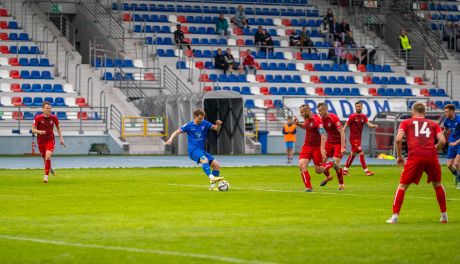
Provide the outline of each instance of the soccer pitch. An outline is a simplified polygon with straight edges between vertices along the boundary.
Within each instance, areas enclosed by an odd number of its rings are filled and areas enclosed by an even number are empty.
[[[377,175],[370,177],[364,176],[361,167],[352,167],[350,176],[345,176],[345,192],[338,192],[336,178],[324,187],[319,187],[322,176],[311,174],[315,193],[303,193],[303,185],[297,167],[222,168],[222,173],[232,186],[229,192],[208,191],[207,179],[199,168],[105,169],[63,169],[46,184],[41,183],[42,170],[0,170],[0,263],[243,263],[460,263],[458,244],[460,240],[460,191],[455,189],[452,182],[453,177],[443,167],[443,179],[447,194],[447,205],[450,223],[439,224],[439,209],[432,186],[426,184],[424,177],[420,186],[410,186],[401,211],[400,223],[393,225],[384,223],[391,215],[391,208],[401,168],[393,166],[371,166]]]

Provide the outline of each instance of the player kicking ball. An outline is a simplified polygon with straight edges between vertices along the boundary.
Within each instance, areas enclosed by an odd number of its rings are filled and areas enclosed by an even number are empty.
[[[193,114],[194,120],[191,122],[184,125],[173,133],[166,143],[166,144],[171,145],[176,136],[183,133],[187,133],[188,137],[188,152],[189,158],[201,165],[204,172],[209,179],[211,184],[209,188],[212,190],[217,190],[216,183],[224,179],[224,177],[219,177],[220,165],[213,156],[204,150],[206,138],[210,129],[211,129],[217,132],[221,129],[222,122],[218,120],[213,124],[204,119],[206,113],[201,109],[196,109]]]
[[[356,112],[350,115],[344,127],[345,132],[347,127],[350,127],[350,132],[349,139],[351,146],[351,151],[350,155],[347,160],[345,166],[343,170],[344,175],[350,175],[348,169],[352,164],[356,155],[359,154],[361,164],[364,171],[367,176],[371,176],[375,174],[374,172],[370,171],[367,167],[365,160],[364,153],[361,146],[362,131],[365,123],[369,128],[375,128],[379,127],[375,124],[372,124],[368,119],[366,115],[362,113],[363,107],[361,102],[355,102],[355,110]]]
[[[301,172],[302,179],[305,186],[305,192],[312,192],[313,190],[311,182],[311,178],[307,168],[311,160],[313,160],[316,174],[325,173],[326,177],[330,177],[329,173],[323,165],[321,164],[326,157],[325,145],[327,138],[326,132],[320,117],[312,112],[308,105],[302,105],[300,108],[300,115],[304,118],[305,124],[300,124],[298,119],[294,116],[294,123],[296,126],[306,130],[305,140],[299,155],[299,163],[298,165]]]
[[[42,105],[43,113],[35,116],[34,121],[32,127],[32,133],[37,134],[37,141],[39,150],[44,161],[44,168],[45,174],[43,180],[44,183],[48,183],[48,178],[50,171],[54,176],[55,174],[54,170],[51,167],[51,157],[54,151],[55,147],[54,127],[56,127],[59,137],[61,146],[65,147],[65,145],[58,119],[56,116],[51,114],[51,104],[45,100]]]
[[[328,107],[326,103],[319,103],[317,106],[318,112],[322,119],[323,126],[327,133],[327,140],[325,144],[326,155],[326,159],[331,158],[333,159],[333,162],[328,162],[324,165],[327,170],[332,167],[335,169],[339,184],[338,190],[342,191],[344,188],[343,172],[340,164],[343,154],[345,150],[345,134],[344,129],[337,115],[328,112]],[[328,181],[332,180],[333,176],[327,176],[325,180],[321,182],[320,186],[325,186]]]
[[[412,118],[405,120],[401,123],[396,137],[397,151],[397,165],[404,165],[399,184],[394,200],[392,217],[385,222],[392,224],[398,223],[399,214],[404,198],[405,192],[412,183],[418,184],[424,171],[428,175],[427,183],[432,182],[440,209],[441,213],[440,223],[447,223],[448,219],[446,209],[446,196],[444,188],[441,183],[441,168],[438,157],[438,151],[441,150],[446,141],[441,129],[437,123],[425,118],[425,113],[426,109],[423,103],[415,103],[412,108]],[[408,156],[406,164],[402,155],[402,143],[405,136],[408,148]],[[434,143],[437,138],[437,144]]]

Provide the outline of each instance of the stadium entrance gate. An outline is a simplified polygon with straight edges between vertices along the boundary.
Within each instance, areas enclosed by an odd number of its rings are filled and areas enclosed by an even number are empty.
[[[211,154],[226,155],[236,155],[245,153],[244,120],[244,109],[242,96],[238,93],[230,91],[219,91],[217,92],[207,92],[180,94],[164,95],[146,98],[139,106],[143,116],[166,116],[168,119],[168,132],[171,134],[180,127],[193,119],[193,111],[198,108],[204,109],[206,113],[206,119],[213,123],[218,119],[223,122],[222,130],[218,133],[212,132],[208,135],[206,148]],[[187,154],[187,136],[180,136],[173,144],[170,151],[175,154],[182,155]]]

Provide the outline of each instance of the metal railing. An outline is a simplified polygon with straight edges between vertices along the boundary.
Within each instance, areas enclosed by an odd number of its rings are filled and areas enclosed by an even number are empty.
[[[164,65],[163,70],[163,83],[162,87],[166,88],[171,94],[179,94],[190,93],[192,92],[188,85],[181,80],[181,78],[176,75],[173,70],[172,70],[166,65]]]
[[[136,136],[149,137],[168,137],[168,119],[165,117],[157,117],[153,116],[151,117],[129,116],[122,116],[122,132],[121,137],[123,138]]]
[[[147,95],[142,88],[138,86],[136,81],[134,80],[123,78],[115,78],[114,83],[114,87],[115,87],[119,88],[127,97],[128,102],[133,102],[136,104],[138,100],[139,100],[143,99],[147,97]],[[119,72],[122,76],[126,76],[126,74],[120,67]]]
[[[245,136],[258,139],[259,124],[259,120],[256,118],[252,116],[248,116],[248,113],[246,113],[245,120]]]
[[[121,138],[122,132],[122,120],[123,116],[122,114],[115,105],[111,104],[110,107],[110,129],[112,129],[118,132],[118,134]]]

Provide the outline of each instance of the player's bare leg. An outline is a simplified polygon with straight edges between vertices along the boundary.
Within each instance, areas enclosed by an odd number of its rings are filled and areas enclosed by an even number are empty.
[[[364,171],[367,176],[371,176],[375,174],[375,172],[370,171],[367,167],[365,160],[364,152],[362,150],[359,154],[360,158],[360,160],[362,167]]]
[[[43,180],[44,183],[48,183],[48,176],[50,171],[51,165],[51,160],[52,152],[48,150],[45,155],[45,161],[44,168],[45,174]]]
[[[454,166],[456,170],[457,174],[456,173],[455,180],[454,180],[456,187],[457,185],[457,189],[460,189],[460,174],[458,173],[460,170],[460,155],[457,155],[455,159],[454,160]]]
[[[305,192],[312,192],[313,190],[311,183],[311,178],[309,173],[307,169],[307,167],[310,162],[310,160],[306,159],[300,159],[298,165],[299,168],[301,173],[302,180],[305,186]],[[316,166],[315,167],[316,169]]]
[[[343,170],[340,166],[341,158],[337,157],[334,157],[334,169],[335,169],[339,184],[338,189],[339,190],[344,190]]]
[[[440,208],[441,214],[440,222],[443,223],[447,223],[448,221],[446,203],[446,196],[444,188],[441,183],[442,182],[432,182],[433,187],[435,191],[437,200]]]
[[[409,186],[410,185],[404,184],[399,184],[398,188],[397,188],[394,200],[393,207],[393,213],[391,217],[385,222],[391,224],[395,224],[398,222],[400,210],[403,202],[405,193]]]
[[[348,168],[349,170],[349,168],[352,164],[357,153],[353,152],[351,152],[349,156],[343,169],[343,175],[345,175],[349,176],[350,174]]]
[[[448,159],[447,162],[447,167],[452,174],[453,174],[454,178],[454,184],[457,185],[458,185],[458,178],[460,175],[460,173],[458,171],[456,165],[455,167],[455,162],[456,158],[454,159]]]
[[[224,177],[219,177],[220,172],[220,168],[221,168],[220,164],[217,160],[213,160],[210,165],[212,169],[211,175],[214,177],[209,176],[211,185],[209,187],[210,190],[218,190],[216,185],[218,184],[216,183],[224,179]]]

